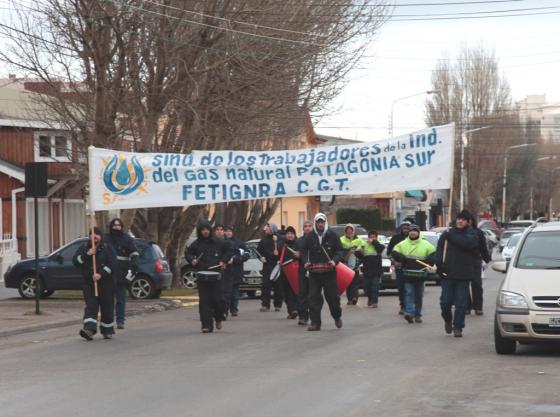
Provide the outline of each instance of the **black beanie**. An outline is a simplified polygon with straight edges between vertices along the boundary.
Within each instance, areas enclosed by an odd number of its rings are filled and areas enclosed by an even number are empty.
[[[292,234],[297,235],[295,228],[291,226],[288,226],[285,230],[286,233],[294,233]]]
[[[457,214],[456,219],[463,219],[469,221],[473,219],[473,217],[471,213],[467,210],[463,210]]]

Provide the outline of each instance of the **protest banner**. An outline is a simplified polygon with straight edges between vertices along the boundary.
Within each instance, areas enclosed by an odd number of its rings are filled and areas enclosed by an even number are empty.
[[[181,206],[258,199],[296,196],[345,195],[371,194],[416,189],[450,189],[454,146],[454,124],[431,128],[386,140],[345,145],[277,151],[232,151],[198,150],[188,154],[152,153],[135,153],[89,147],[89,168],[91,208],[96,211],[131,208]]]

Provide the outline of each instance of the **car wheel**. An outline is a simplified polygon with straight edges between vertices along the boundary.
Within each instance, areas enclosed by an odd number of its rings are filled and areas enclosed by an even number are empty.
[[[156,291],[155,286],[151,279],[144,275],[137,275],[132,281],[130,285],[129,291],[131,298],[136,299],[148,299],[153,298]]]
[[[495,347],[496,353],[501,354],[514,354],[516,351],[516,346],[517,342],[512,339],[505,338],[501,335],[498,324],[497,319],[495,319],[494,324],[494,337]]]
[[[21,297],[25,299],[31,299],[35,298],[35,287],[36,289],[35,280],[35,275],[28,275],[23,278],[18,287],[18,291]]]
[[[193,269],[189,267],[187,267],[182,269],[181,274],[181,279],[182,285],[186,288],[192,289],[196,289],[197,287],[196,278],[195,273]]]

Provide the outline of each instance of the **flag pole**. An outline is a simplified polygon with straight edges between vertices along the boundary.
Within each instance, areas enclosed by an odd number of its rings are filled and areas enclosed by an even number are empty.
[[[96,256],[95,235],[95,226],[96,222],[95,217],[95,210],[93,209],[92,198],[92,167],[92,151],[95,149],[94,146],[88,146],[88,160],[89,182],[89,199],[90,219],[91,227],[90,231],[91,241],[91,245],[94,250],[92,257],[93,275],[97,274],[96,260]],[[99,297],[98,285],[97,281],[93,279],[94,283],[94,293],[95,297]]]

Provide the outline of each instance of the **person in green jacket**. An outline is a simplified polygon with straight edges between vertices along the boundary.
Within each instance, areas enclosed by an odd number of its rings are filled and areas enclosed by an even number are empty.
[[[359,274],[358,270],[359,264],[358,260],[356,256],[361,256],[362,252],[362,249],[366,242],[356,235],[355,228],[353,224],[347,224],[345,227],[345,235],[340,237],[340,241],[344,250],[343,262],[355,272],[354,278],[346,290],[347,301],[347,305],[357,305],[359,294]]]
[[[427,272],[424,267],[415,260],[420,260],[427,264],[435,264],[435,247],[421,236],[420,229],[418,225],[411,225],[409,234],[407,238],[395,246],[391,254],[395,261],[402,263],[405,282],[405,313],[404,318],[411,324],[414,320],[417,324],[422,322],[422,307],[424,288],[424,282],[427,276]]]

